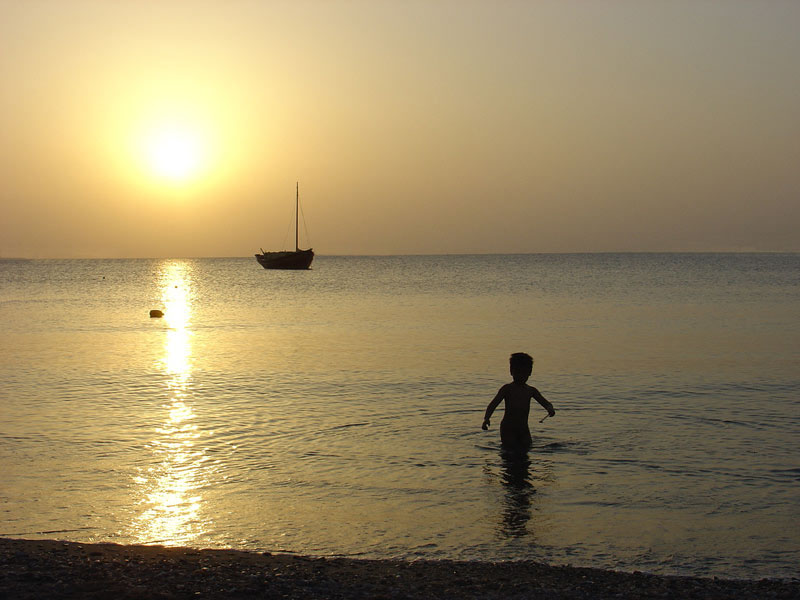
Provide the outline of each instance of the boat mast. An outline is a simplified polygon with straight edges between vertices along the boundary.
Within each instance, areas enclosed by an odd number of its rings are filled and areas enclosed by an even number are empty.
[[[296,252],[299,251],[299,182],[296,182]]]

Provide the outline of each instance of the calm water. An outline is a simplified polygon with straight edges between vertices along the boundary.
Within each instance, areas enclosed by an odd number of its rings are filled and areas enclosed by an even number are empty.
[[[749,577],[797,577],[800,557],[800,255],[611,255],[318,257],[310,272],[264,272],[253,259],[0,261],[0,536],[187,545],[371,557],[486,559],[525,559],[651,572]],[[480,431],[483,410],[500,385],[508,381],[507,356],[516,350],[535,356],[533,381],[559,412],[539,425],[542,409],[532,409],[533,448],[526,462],[508,462],[500,455],[498,413],[489,432]],[[164,309],[165,319],[149,319],[150,308]]]

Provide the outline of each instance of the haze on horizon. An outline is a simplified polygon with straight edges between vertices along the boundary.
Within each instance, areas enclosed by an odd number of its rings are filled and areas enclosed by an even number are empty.
[[[84,1],[0,2],[0,257],[138,257],[243,256],[284,245],[292,215],[296,180],[312,244],[318,254],[392,254],[638,251],[800,251],[800,3],[789,1],[666,2],[491,1],[191,2],[160,3]]]

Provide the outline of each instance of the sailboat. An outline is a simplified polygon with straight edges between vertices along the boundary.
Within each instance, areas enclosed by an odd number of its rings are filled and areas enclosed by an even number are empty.
[[[298,181],[296,188],[295,251],[283,251],[265,252],[261,247],[261,253],[256,253],[255,256],[258,262],[263,268],[268,269],[303,270],[308,269],[314,257],[313,249],[299,249],[299,183]]]

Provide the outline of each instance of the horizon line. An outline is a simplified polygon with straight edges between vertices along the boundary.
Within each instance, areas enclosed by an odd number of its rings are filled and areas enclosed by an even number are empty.
[[[539,256],[550,255],[608,255],[615,254],[644,255],[657,255],[680,254],[690,255],[755,254],[800,254],[800,250],[751,250],[631,250],[615,251],[611,250],[595,251],[552,251],[530,252],[457,252],[435,253],[383,253],[361,254],[346,253],[316,254],[315,258],[326,257],[348,258],[411,257],[479,256]],[[185,256],[35,256],[0,256],[0,261],[5,260],[129,260],[204,259],[250,259],[250,255]]]

